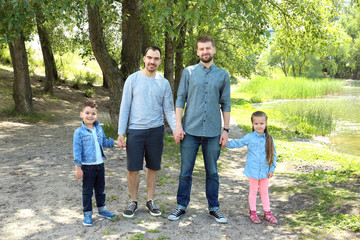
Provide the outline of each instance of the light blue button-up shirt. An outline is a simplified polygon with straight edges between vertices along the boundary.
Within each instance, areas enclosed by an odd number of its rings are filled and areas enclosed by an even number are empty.
[[[267,165],[265,146],[266,141],[266,137],[265,133],[262,135],[255,131],[248,134],[244,137],[238,140],[233,140],[229,141],[226,147],[231,148],[240,148],[244,146],[248,147],[246,162],[244,173],[248,177],[256,179],[262,179],[267,178],[268,172],[274,172],[276,167],[276,162],[277,158],[276,149],[274,155],[274,160],[271,166]],[[275,149],[275,143],[274,146]]]
[[[212,64],[208,70],[200,61],[200,63],[186,68],[183,71],[177,94],[176,108],[184,108],[186,103],[185,113],[183,121],[183,128],[185,132],[191,135],[196,136],[213,137],[218,136],[221,132],[221,114],[220,110],[229,112],[231,111],[230,96],[230,79],[227,71]]]
[[[175,128],[175,114],[172,93],[170,85],[167,79],[166,79],[157,72],[155,77],[149,77],[144,75],[141,71],[137,71],[129,76],[126,81],[124,87],[120,109],[118,135],[119,134],[125,135],[128,121],[129,123],[129,129],[147,129],[159,127],[164,125],[163,113],[165,113],[168,122],[173,132]]]

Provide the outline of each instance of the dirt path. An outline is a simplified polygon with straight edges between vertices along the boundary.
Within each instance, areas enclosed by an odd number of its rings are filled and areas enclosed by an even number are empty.
[[[284,229],[284,220],[291,216],[294,197],[287,198],[271,195],[272,208],[279,221],[279,225],[272,225],[264,222],[258,225],[250,223],[248,216],[247,190],[248,186],[246,177],[242,174],[245,158],[245,149],[226,150],[221,153],[222,168],[220,174],[220,196],[221,210],[230,222],[225,225],[218,224],[208,214],[205,193],[205,175],[194,176],[191,202],[186,215],[178,221],[172,223],[166,219],[167,213],[157,218],[150,216],[145,209],[145,192],[143,171],[141,177],[139,202],[140,208],[135,219],[126,219],[122,217],[114,222],[101,219],[94,215],[94,227],[82,227],[81,181],[75,179],[72,158],[72,138],[74,129],[80,124],[79,107],[84,100],[81,92],[64,87],[58,86],[54,93],[61,99],[44,101],[36,98],[34,104],[37,110],[58,116],[54,122],[34,124],[6,121],[0,122],[0,172],[1,176],[0,183],[0,239],[129,239],[137,233],[142,233],[148,239],[298,239],[299,235]],[[106,164],[106,181],[107,207],[120,216],[128,198],[126,174],[125,151],[118,148],[114,150],[106,150],[108,157]],[[176,205],[176,197],[179,169],[167,166],[160,175],[168,181],[157,186],[157,203],[168,212],[172,212]],[[106,93],[99,90],[97,100],[101,107],[99,119],[103,123],[109,121]],[[275,175],[271,182],[273,186],[291,184],[291,179]],[[232,122],[230,138],[240,138],[244,133]],[[297,205],[302,206],[302,199],[297,199]],[[96,207],[93,213],[98,213]],[[262,209],[259,203],[258,210]]]

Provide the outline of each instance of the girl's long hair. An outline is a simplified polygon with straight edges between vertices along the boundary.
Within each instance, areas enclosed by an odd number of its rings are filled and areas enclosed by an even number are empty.
[[[256,117],[264,117],[266,122],[266,126],[264,132],[266,136],[265,151],[266,149],[267,164],[269,164],[271,166],[274,160],[274,154],[275,150],[272,137],[268,132],[267,123],[267,116],[264,112],[260,111],[257,111],[253,113],[251,117],[251,121],[253,124],[253,118]],[[252,131],[255,131],[254,127],[252,127]]]

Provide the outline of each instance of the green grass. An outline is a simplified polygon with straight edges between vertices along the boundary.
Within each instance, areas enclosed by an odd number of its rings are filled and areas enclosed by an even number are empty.
[[[241,96],[250,100],[250,98],[252,102],[260,102],[272,100],[285,99],[306,99],[311,98],[320,97],[324,95],[333,93],[342,92],[344,84],[343,81],[336,80],[332,79],[311,79],[300,77],[295,78],[293,77],[284,77],[275,79],[266,77],[256,77],[248,81],[243,81],[239,84],[239,88],[233,92],[236,95],[240,94]]]
[[[292,103],[280,105],[274,109],[268,108],[255,108],[251,103],[257,98],[256,102],[281,98],[292,98],[298,96],[302,98],[317,97],[342,88],[342,84],[329,82],[330,80],[307,80],[298,78],[294,79],[287,78],[291,83],[292,87],[297,86],[293,81],[298,80],[307,88],[314,88],[314,90],[303,90],[298,93],[289,86],[283,88],[290,94],[279,95],[278,90],[270,89],[272,85],[279,86],[279,82],[262,79],[253,81],[258,85],[252,88],[262,89],[257,92],[243,92],[245,88],[239,89],[232,94],[232,110],[231,115],[241,128],[248,132],[252,132],[250,117],[253,111],[264,110],[269,117],[268,122],[269,131],[274,137],[278,158],[278,165],[289,163],[298,168],[302,167],[309,172],[277,172],[277,174],[295,179],[295,184],[283,187],[271,187],[272,193],[289,199],[293,198],[302,199],[304,206],[299,205],[290,213],[291,217],[285,217],[284,223],[286,228],[301,233],[301,239],[323,239],[344,233],[360,231],[360,216],[353,213],[352,209],[360,209],[358,194],[360,190],[360,159],[357,155],[345,154],[333,151],[326,145],[315,145],[306,141],[313,138],[313,135],[328,135],[335,126],[332,108],[337,106],[327,106],[322,104],[312,105],[311,101],[301,107]],[[326,91],[319,91],[318,87],[328,83],[330,87],[324,87]],[[294,142],[294,138],[304,140]],[[332,166],[325,172],[326,166]],[[269,95],[263,96],[263,92]],[[282,82],[285,86],[287,83]]]
[[[48,114],[36,113],[34,113],[27,115],[20,114],[15,112],[14,107],[14,105],[9,106],[11,107],[1,109],[0,112],[0,120],[3,121],[13,121],[26,122],[33,123],[46,122],[50,122],[55,120],[55,117]]]

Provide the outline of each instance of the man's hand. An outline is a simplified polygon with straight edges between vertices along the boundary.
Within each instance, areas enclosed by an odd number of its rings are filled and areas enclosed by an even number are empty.
[[[119,133],[117,141],[114,143],[118,142],[117,145],[121,148],[126,148],[126,144],[125,140],[124,135],[120,134]]]
[[[75,166],[75,175],[77,179],[81,179],[83,176],[83,170],[82,172],[81,166]]]
[[[180,125],[181,126],[176,126],[175,131],[174,129],[173,137],[175,141],[176,145],[177,144],[181,141],[179,140],[183,140],[183,139],[186,134],[183,130],[182,126]]]
[[[227,145],[228,141],[228,135],[229,133],[227,131],[223,130],[223,131],[220,138],[219,143],[221,146],[221,147],[225,147]]]

